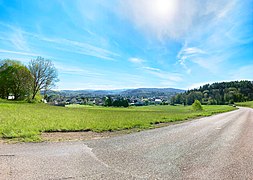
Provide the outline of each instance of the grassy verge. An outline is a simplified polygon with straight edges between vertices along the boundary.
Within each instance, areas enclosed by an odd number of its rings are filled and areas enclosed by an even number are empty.
[[[253,101],[247,101],[249,102],[244,102],[236,103],[237,106],[249,107],[253,108]]]
[[[155,124],[166,122],[171,122],[184,120],[201,116],[209,116],[213,114],[234,110],[235,108],[227,106],[203,106],[204,110],[200,112],[193,112],[190,106],[185,107],[183,106],[154,106],[140,107],[118,108],[95,107],[80,106],[58,107],[41,104],[34,104],[0,101],[0,138],[4,138],[15,139],[19,141],[40,141],[40,134],[43,132],[78,131],[92,131],[96,132],[109,131],[113,131],[125,129],[140,128],[140,129],[153,128]]]

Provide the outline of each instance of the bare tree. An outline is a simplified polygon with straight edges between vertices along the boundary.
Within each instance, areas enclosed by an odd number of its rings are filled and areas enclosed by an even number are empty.
[[[58,80],[58,76],[56,68],[55,69],[54,65],[51,60],[45,59],[41,57],[37,57],[37,59],[32,59],[29,64],[28,67],[30,71],[33,76],[32,98],[33,99],[34,99],[36,95],[40,90],[44,90],[44,96],[46,92],[46,91],[52,88]]]

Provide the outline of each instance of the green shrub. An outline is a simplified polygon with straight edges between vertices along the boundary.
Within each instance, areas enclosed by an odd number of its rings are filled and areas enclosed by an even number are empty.
[[[28,103],[38,103],[42,102],[43,97],[42,96],[41,94],[40,96],[40,92],[38,92],[33,100],[31,97],[29,97],[26,99]]]
[[[193,104],[192,105],[193,110],[196,111],[202,111],[203,109],[203,108],[199,100],[195,100]]]

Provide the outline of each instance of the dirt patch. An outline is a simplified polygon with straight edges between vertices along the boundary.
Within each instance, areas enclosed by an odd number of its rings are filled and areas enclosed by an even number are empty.
[[[86,140],[99,139],[112,137],[119,136],[136,132],[139,132],[148,129],[144,129],[135,128],[131,129],[115,131],[111,131],[99,132],[100,133],[90,131],[80,132],[52,132],[42,133],[41,135],[42,141],[51,141],[55,142],[60,141],[69,141]],[[180,121],[163,123],[153,124],[151,128],[150,126],[150,129],[157,128],[165,127],[171,125],[177,124],[193,120],[191,119],[188,120]]]
[[[6,142],[4,140],[0,138],[0,144],[2,144]]]
[[[97,132],[88,131],[74,132],[45,132],[41,134],[41,140],[44,141],[56,142],[65,141],[72,141],[89,140],[107,138],[127,134],[140,131],[141,130],[134,130],[132,129],[130,130],[113,131],[111,132],[109,131],[97,133]],[[19,143],[21,142],[15,139],[1,139],[0,137],[0,144],[12,144]]]
[[[105,132],[101,132],[99,133],[90,131],[84,132],[56,132],[42,133],[41,135],[42,141],[63,141],[69,141],[86,140],[99,139],[106,138],[128,134],[134,131],[130,130],[123,130],[121,131]]]

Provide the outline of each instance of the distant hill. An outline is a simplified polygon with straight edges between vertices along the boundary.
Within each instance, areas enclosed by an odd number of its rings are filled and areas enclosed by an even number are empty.
[[[185,92],[184,90],[171,88],[140,88],[136,89],[131,89],[107,90],[66,90],[54,91],[50,91],[46,94],[50,95],[55,94],[62,96],[68,97],[75,96],[80,95],[78,96],[93,97],[101,97],[111,95],[117,95],[125,97],[144,97],[148,98],[151,97],[164,96],[168,96],[170,97],[178,93],[182,93]],[[43,94],[43,91],[40,93]]]
[[[138,89],[131,89],[123,91],[120,95],[125,96],[143,97],[148,97],[165,96],[172,96],[178,93],[182,93],[186,91],[178,89],[170,88],[140,88]]]

